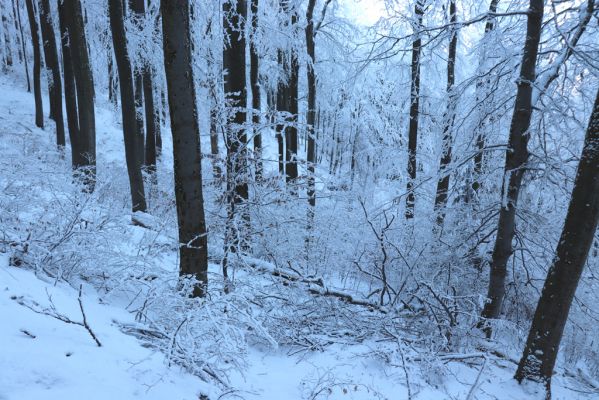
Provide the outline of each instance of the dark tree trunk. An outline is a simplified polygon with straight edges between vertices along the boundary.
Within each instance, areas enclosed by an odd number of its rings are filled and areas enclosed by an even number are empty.
[[[121,98],[121,106],[126,160],[130,186],[133,212],[140,211],[146,211],[146,203],[143,178],[141,172],[142,154],[139,154],[139,136],[134,95],[133,80],[130,59],[128,53],[126,35],[124,25],[123,4],[122,0],[109,0],[109,13],[113,44],[119,77]]]
[[[478,131],[476,140],[477,152],[474,158],[474,179],[471,187],[476,195],[482,185],[480,181],[483,172],[484,158],[484,150],[486,143],[485,121],[486,117],[486,109],[485,104],[480,104],[487,97],[486,93],[479,93],[483,91],[489,91],[489,79],[488,77],[486,83],[481,78],[477,83],[477,87],[476,89],[478,93],[479,123],[477,129]],[[485,27],[484,40],[488,37],[489,33],[493,31],[495,26],[495,18],[492,14],[496,13],[499,0],[491,0],[489,8],[489,15]],[[484,43],[483,48],[482,60],[486,61],[487,55],[485,50],[489,43]]]
[[[92,192],[95,187],[96,161],[96,143],[94,97],[94,84],[89,57],[81,4],[79,0],[64,0],[63,8],[68,29],[70,44],[70,54],[73,68],[77,97],[78,124],[79,128],[77,141],[79,152],[77,169],[83,174],[83,182],[87,191]]]
[[[159,128],[153,98],[152,71],[147,59],[142,61],[143,66],[135,69],[135,79],[136,83],[135,94],[135,98],[137,110],[138,129],[141,133],[142,146],[143,148],[143,119],[141,109],[142,97],[145,112],[146,130],[145,152],[144,165],[146,169],[155,179],[156,165],[156,135]],[[141,36],[143,28],[141,24],[145,11],[144,0],[129,0],[130,7],[135,17],[136,25]],[[143,81],[143,94],[138,86]]]
[[[584,145],[577,172],[571,199],[561,236],[556,249],[556,255],[548,273],[534,317],[526,345],[515,376],[518,381],[526,379],[545,383],[549,395],[552,375],[562,336],[572,302],[591,246],[593,242],[599,219],[599,150],[599,91],[598,91],[588,127]]]
[[[408,145],[408,165],[407,169],[408,173],[407,193],[406,202],[406,210],[405,215],[406,219],[414,218],[415,198],[414,188],[417,175],[417,151],[418,129],[419,112],[420,90],[420,69],[421,47],[422,43],[421,38],[422,23],[424,12],[424,0],[417,0],[415,6],[415,11],[416,21],[414,34],[415,36],[412,45],[410,108],[409,114],[410,118],[409,122]]]
[[[23,47],[21,39],[19,35],[19,21],[17,15],[16,4],[16,0],[12,0],[12,14],[15,30],[14,34],[15,36],[16,45],[18,58],[21,63],[23,62],[23,54],[22,49]]]
[[[219,134],[220,130],[219,115],[218,96],[216,86],[213,81],[210,84],[210,98],[211,102],[210,107],[210,136],[211,154],[213,169],[213,173],[215,181],[219,182],[222,176],[222,171],[220,163],[219,142]]]
[[[25,69],[26,73],[27,87],[27,91],[31,93],[31,86],[28,68],[28,60],[26,50],[26,45],[22,25],[20,13],[20,6],[18,2],[15,4],[16,12],[16,19],[17,17],[19,31],[22,50]]]
[[[41,84],[40,80],[41,66],[41,59],[39,37],[39,31],[33,3],[33,0],[25,0],[27,8],[28,15],[31,34],[34,57],[33,75],[34,87],[35,111],[35,123],[37,127],[42,128],[44,127],[43,112],[43,106],[41,92]]]
[[[57,0],[58,6],[59,20],[61,39],[61,44],[63,67],[64,87],[67,122],[71,147],[72,165],[74,170],[85,164],[81,147],[79,141],[79,127],[77,105],[77,98],[75,81],[72,62],[71,51],[69,36],[63,1]]]
[[[315,49],[315,42],[314,19],[313,14],[316,0],[309,0],[306,17],[307,23],[305,31],[306,40],[306,44],[309,61],[307,68],[307,83],[308,95],[307,116],[306,120],[307,128],[307,181],[308,185],[307,192],[308,200],[310,207],[308,216],[309,220],[308,223],[311,226],[314,213],[314,208],[316,204],[315,187],[315,174],[316,154],[315,137],[316,115],[316,79],[315,66],[316,62]]]
[[[225,30],[225,46],[223,54],[223,66],[227,73],[224,84],[225,99],[235,108],[233,118],[226,123],[227,147],[226,165],[227,175],[227,196],[228,200],[227,215],[227,224],[225,242],[225,257],[223,261],[223,273],[226,281],[227,277],[227,253],[236,252],[239,247],[243,249],[247,248],[247,240],[249,220],[249,214],[247,209],[248,193],[247,149],[246,120],[245,109],[247,101],[246,74],[245,39],[243,24],[247,16],[247,6],[245,0],[237,0],[234,8],[230,1],[223,2],[223,26]],[[239,215],[243,222],[239,224],[234,221]],[[236,226],[243,225],[240,231]]]
[[[144,105],[146,125],[145,159],[145,165],[148,173],[152,176],[152,180],[156,180],[156,166],[157,162],[156,141],[156,137],[159,133],[160,127],[156,110],[154,105],[152,72],[150,67],[146,66],[143,71],[144,101]]]
[[[255,168],[256,180],[261,181],[263,173],[262,152],[262,138],[260,126],[261,100],[259,77],[259,58],[256,46],[256,34],[258,27],[258,20],[259,0],[251,0],[252,32],[253,32],[250,51],[250,69],[251,67],[250,77],[252,93],[252,114],[253,132],[254,136],[253,141],[254,146]]]
[[[9,25],[7,16],[8,12],[8,9],[5,10],[7,11],[2,13],[2,21],[4,34],[5,50],[6,51],[5,56],[5,70],[13,66],[12,47],[10,35],[10,32],[8,28]]]
[[[41,28],[48,80],[50,111],[50,117],[56,122],[56,135],[57,145],[61,147],[65,147],[65,137],[62,104],[62,83],[55,36],[51,13],[49,0],[40,0],[40,14]]]
[[[283,51],[279,51],[279,60],[280,68],[285,71],[285,80],[280,81],[278,86],[277,101],[277,108],[279,112],[286,112],[287,114],[285,125],[279,125],[277,129],[279,145],[279,159],[284,165],[283,167],[287,183],[291,183],[298,178],[298,162],[297,158],[298,150],[298,135],[297,130],[299,65],[297,52],[291,48],[288,58]],[[291,29],[297,29],[298,19],[297,10],[295,5],[290,5],[289,0],[279,0],[280,11],[289,19]],[[284,148],[285,154],[281,154]],[[283,134],[284,136],[284,146],[283,145]]]
[[[208,282],[207,270],[208,266],[207,235],[204,213],[202,185],[200,136],[193,76],[191,48],[190,15],[190,7],[189,0],[161,0],[161,6],[163,33],[164,58],[173,144],[175,187],[180,249],[180,275],[186,277],[193,276],[199,283],[194,286],[193,297],[204,296]]]
[[[504,173],[505,178],[502,190],[502,198],[497,231],[490,268],[490,275],[487,301],[481,316],[486,319],[498,318],[500,314],[505,291],[505,281],[507,273],[507,262],[512,253],[512,242],[515,232],[515,220],[517,203],[522,181],[529,155],[527,145],[530,136],[528,132],[532,111],[531,97],[532,93],[532,86],[535,81],[535,69],[542,26],[544,0],[531,0],[528,14],[527,31],[515,103],[514,111],[511,124]],[[488,336],[492,333],[488,327],[486,331]]]
[[[448,53],[447,76],[447,89],[448,103],[444,118],[443,138],[442,147],[442,156],[440,161],[439,172],[440,176],[437,183],[435,202],[435,210],[437,214],[437,225],[441,227],[443,224],[445,216],[445,208],[447,204],[450,176],[449,168],[452,158],[452,129],[454,120],[457,97],[454,91],[456,54],[457,44],[457,31],[455,25],[457,21],[455,0],[450,0],[450,22],[452,26],[450,29],[450,40]]]

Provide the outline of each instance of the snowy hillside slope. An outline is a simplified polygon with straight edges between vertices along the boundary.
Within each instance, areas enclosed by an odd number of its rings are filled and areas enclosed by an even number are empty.
[[[383,315],[331,298],[310,294],[307,285],[286,283],[284,292],[279,278],[251,269],[238,270],[236,291],[228,299],[220,293],[218,265],[211,265],[213,291],[204,304],[172,299],[176,274],[172,211],[157,209],[153,219],[163,228],[153,231],[131,226],[128,214],[125,165],[122,153],[122,135],[109,109],[98,108],[99,186],[94,196],[83,196],[70,181],[69,161],[54,150],[52,129],[40,130],[33,126],[33,96],[4,79],[0,79],[0,209],[0,383],[0,400],[58,399],[197,399],[204,395],[211,399],[413,399],[418,400],[469,399],[534,399],[541,395],[537,387],[521,387],[512,378],[518,353],[512,348],[454,354],[434,354],[420,347],[403,328],[401,315]],[[577,371],[558,371],[553,384],[554,400],[599,399],[599,386]],[[82,288],[81,301],[88,325],[103,346],[99,347],[84,326],[58,320],[57,315],[75,322],[84,321],[79,302],[79,284]],[[388,319],[396,329],[385,334],[368,328],[370,320]],[[308,325],[306,317],[316,309],[331,317]],[[360,327],[362,335],[350,332]],[[67,222],[74,218],[76,229]],[[296,334],[302,343],[293,343]]]

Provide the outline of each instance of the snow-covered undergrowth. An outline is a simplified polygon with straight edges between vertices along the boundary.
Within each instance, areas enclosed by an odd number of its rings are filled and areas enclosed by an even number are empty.
[[[98,156],[98,181],[94,194],[85,194],[73,179],[68,158],[55,150],[51,127],[43,131],[34,127],[32,97],[3,78],[0,82],[0,210],[0,312],[5,321],[0,326],[0,399],[60,399],[93,398],[196,399],[200,398],[287,399],[534,399],[539,388],[518,386],[512,378],[518,353],[517,342],[488,343],[468,336],[467,316],[438,311],[444,320],[432,323],[427,310],[415,306],[395,307],[402,293],[377,291],[370,297],[364,296],[380,283],[364,280],[371,270],[342,273],[337,269],[323,270],[327,263],[361,261],[378,271],[385,265],[377,246],[392,244],[387,236],[394,225],[369,224],[368,208],[361,209],[357,201],[341,210],[332,200],[317,216],[319,226],[328,227],[312,244],[318,262],[280,263],[286,254],[303,254],[303,209],[257,207],[252,214],[257,226],[270,226],[256,233],[255,256],[264,259],[234,258],[234,291],[225,296],[218,266],[222,212],[219,188],[206,187],[211,239],[210,291],[206,299],[189,299],[177,284],[177,244],[169,162],[168,132],[164,133],[165,149],[157,185],[150,190],[150,211],[145,228],[131,224],[122,137],[112,110],[100,106],[97,110]],[[599,385],[579,370],[559,370],[552,388],[555,399],[590,399],[596,397]],[[394,273],[386,291],[402,288],[401,282],[415,282],[413,267],[419,260],[416,253],[402,273]],[[262,204],[277,204],[283,200],[275,189],[258,192]],[[419,296],[436,296],[433,288],[422,286]],[[404,254],[398,249],[388,248],[395,262]],[[462,298],[464,304],[472,303],[475,315],[477,298]],[[355,225],[361,225],[363,230],[352,233]],[[347,219],[360,214],[364,220]],[[371,238],[361,234],[372,231]]]

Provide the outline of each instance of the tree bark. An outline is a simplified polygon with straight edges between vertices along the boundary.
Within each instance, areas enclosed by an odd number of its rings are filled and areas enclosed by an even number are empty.
[[[490,268],[490,274],[487,301],[481,316],[486,319],[498,318],[500,314],[505,291],[505,281],[507,273],[507,262],[512,253],[512,242],[515,232],[515,220],[517,203],[522,181],[529,155],[527,147],[529,139],[529,129],[532,111],[531,95],[536,73],[535,69],[542,26],[544,0],[530,0],[530,7],[528,13],[527,31],[515,103],[510,130],[504,173],[504,183],[502,189],[502,198],[497,231]],[[487,327],[486,332],[488,337],[491,333],[491,329]]]
[[[315,136],[316,114],[316,79],[315,66],[316,62],[315,45],[314,17],[313,16],[316,0],[309,0],[306,17],[307,23],[305,30],[307,52],[309,57],[307,69],[307,79],[308,99],[306,125],[307,123],[307,180],[308,186],[307,190],[308,202],[310,207],[308,213],[308,225],[311,226],[314,215],[314,208],[316,204],[315,187],[315,173],[316,155]]]
[[[164,58],[173,144],[175,187],[180,249],[180,275],[184,277],[194,276],[197,281],[192,294],[195,298],[204,296],[208,282],[207,270],[208,266],[207,235],[204,215],[201,168],[201,154],[199,125],[197,119],[197,109],[192,66],[190,20],[190,0],[161,0],[161,6],[163,33]]]
[[[26,75],[27,87],[27,91],[31,93],[31,86],[29,73],[28,66],[28,60],[26,50],[26,45],[22,25],[20,13],[20,6],[17,0],[15,0],[16,17],[18,22],[18,26],[21,44]]]
[[[57,0],[58,5],[59,23],[60,27],[64,85],[66,113],[71,147],[72,165],[74,170],[84,165],[83,154],[79,140],[79,127],[77,105],[77,100],[76,87],[72,62],[70,41],[64,7],[64,2],[61,0]]]
[[[250,8],[252,20],[252,34],[250,52],[250,76],[252,95],[252,107],[253,139],[255,163],[255,172],[256,180],[261,181],[263,173],[262,152],[262,137],[260,129],[261,98],[259,78],[259,58],[256,46],[256,34],[258,27],[258,20],[259,0],[251,0]]]
[[[109,0],[109,15],[114,49],[120,83],[121,105],[126,160],[130,186],[133,212],[140,211],[146,211],[146,203],[143,178],[141,172],[142,156],[139,152],[139,132],[137,123],[136,106],[134,96],[133,78],[131,70],[131,64],[127,48],[127,42],[124,24],[123,5],[122,0]]]
[[[64,148],[65,144],[65,140],[64,123],[62,109],[62,83],[54,30],[51,13],[49,0],[40,0],[40,16],[41,28],[45,58],[45,64],[47,72],[49,93],[50,113],[50,118],[54,120],[56,125],[56,137],[57,145]]]
[[[415,6],[415,13],[416,21],[414,31],[415,36],[412,45],[411,76],[410,109],[409,114],[408,151],[408,175],[406,205],[405,218],[410,219],[414,218],[415,198],[414,187],[417,174],[417,152],[418,130],[420,91],[420,63],[422,42],[420,37],[422,28],[422,24],[425,4],[423,0],[417,0]]]
[[[82,10],[80,0],[64,0],[63,8],[68,29],[70,44],[70,55],[71,55],[77,95],[78,126],[79,128],[77,142],[79,152],[77,169],[82,175],[85,191],[92,192],[95,187],[96,163],[96,142],[94,96],[94,83],[89,58]]]
[[[280,67],[285,73],[285,78],[279,82],[277,97],[277,111],[287,113],[286,123],[277,127],[279,147],[279,158],[281,163],[282,161],[287,184],[295,181],[298,177],[298,163],[297,159],[298,149],[298,136],[297,132],[298,112],[298,92],[299,68],[298,55],[294,49],[290,49],[288,61],[286,63],[286,56],[283,50],[279,50],[279,61]],[[296,29],[298,22],[297,10],[295,5],[290,5],[289,0],[280,0],[279,4],[281,12],[288,17],[291,29]],[[283,144],[283,134],[284,136],[284,147]],[[284,148],[284,156],[282,152]]]
[[[482,185],[480,181],[483,172],[484,158],[484,150],[486,143],[485,121],[487,116],[486,100],[490,84],[488,77],[486,83],[483,79],[479,79],[476,86],[477,96],[479,122],[477,128],[478,131],[476,139],[477,152],[474,158],[474,178],[472,184],[472,189],[476,195]],[[483,40],[487,39],[490,33],[494,30],[495,24],[495,17],[492,15],[497,12],[497,7],[500,0],[491,0],[489,8],[489,14],[485,26],[485,31]],[[487,51],[488,43],[484,43],[481,58],[481,64],[487,62]],[[479,64],[479,70],[483,67]],[[488,73],[485,70],[480,72]],[[484,100],[486,102],[481,104]]]
[[[450,0],[450,40],[448,52],[447,77],[447,90],[448,102],[446,111],[444,117],[444,122],[442,148],[442,155],[439,168],[439,178],[437,184],[435,203],[434,207],[437,215],[437,226],[442,227],[445,217],[445,210],[447,203],[450,178],[449,166],[452,160],[452,131],[455,114],[455,110],[457,99],[456,93],[454,93],[456,53],[457,45],[457,30],[455,26],[457,22],[456,7],[455,0]]]
[[[136,154],[140,159],[141,166],[145,166],[144,153],[145,155],[144,144],[144,100],[143,95],[144,91],[143,84],[143,77],[142,73],[141,62],[134,62],[137,60],[130,60],[131,67],[133,72],[134,88],[134,105],[135,103],[136,133],[135,137],[136,143]],[[142,28],[138,22],[139,18],[142,17],[144,8],[143,1],[145,0],[128,0],[130,10],[132,11],[134,23],[138,30],[138,34],[141,34]],[[126,15],[124,10],[124,17]]]
[[[140,60],[143,65],[134,69],[135,80],[136,82],[135,97],[137,110],[138,128],[141,132],[142,146],[143,148],[143,119],[141,111],[142,97],[145,116],[146,127],[145,138],[145,156],[142,160],[147,172],[155,179],[156,165],[156,136],[159,129],[158,117],[154,106],[152,69],[149,64],[148,60]],[[130,7],[135,17],[136,25],[141,35],[144,28],[140,25],[145,12],[144,0],[129,0]],[[138,89],[139,82],[143,82],[143,93]],[[139,125],[141,120],[141,126]]]
[[[33,74],[34,89],[35,109],[35,122],[36,126],[43,129],[44,125],[43,114],[43,106],[41,92],[41,84],[40,80],[41,66],[41,59],[39,37],[39,31],[33,3],[33,0],[25,0],[27,9],[31,34],[34,57]]]
[[[535,313],[524,352],[519,364],[515,377],[520,382],[526,379],[543,382],[550,394],[551,379],[565,325],[567,321],[570,308],[593,241],[599,219],[599,146],[599,91],[598,91],[586,134],[585,141],[576,176],[571,199],[560,239],[558,243],[554,260],[549,270]]]
[[[233,4],[229,1],[223,2],[223,26],[225,30],[225,47],[223,53],[223,66],[227,73],[224,84],[225,97],[231,106],[235,107],[232,120],[227,121],[226,128],[226,140],[227,152],[226,159],[227,181],[227,222],[225,242],[225,257],[223,261],[223,273],[226,281],[227,277],[227,254],[236,252],[238,248],[246,249],[248,245],[249,213],[247,209],[248,193],[247,152],[246,117],[244,110],[247,104],[245,38],[243,24],[247,16],[247,5],[245,0],[238,0]],[[241,217],[241,224],[235,222],[237,216]],[[241,225],[241,231],[237,226]]]

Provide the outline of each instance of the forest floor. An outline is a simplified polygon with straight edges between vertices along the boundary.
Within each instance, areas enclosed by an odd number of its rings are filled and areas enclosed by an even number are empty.
[[[403,345],[403,341],[383,340],[379,337],[364,337],[359,341],[341,341],[336,335],[327,346],[297,351],[287,345],[247,343],[242,368],[233,368],[228,373],[226,389],[216,383],[191,374],[159,349],[134,336],[124,333],[123,326],[141,325],[121,297],[107,297],[93,283],[76,279],[62,280],[45,274],[43,260],[33,268],[14,259],[16,253],[29,251],[22,244],[30,241],[29,236],[17,244],[13,236],[42,229],[36,216],[57,199],[68,198],[70,184],[63,181],[70,174],[68,157],[62,158],[55,152],[51,124],[44,130],[34,127],[33,95],[4,78],[0,78],[0,209],[7,211],[0,215],[0,316],[0,400],[59,399],[199,399],[203,394],[212,399],[388,399],[443,400],[532,399],[541,397],[541,390],[535,385],[518,385],[513,378],[518,352],[510,350],[430,355],[426,350]],[[123,179],[115,184],[126,184],[122,134],[114,121],[119,119],[113,110],[100,104],[97,110],[99,169],[110,169]],[[554,378],[553,398],[566,400],[599,399],[599,385],[580,373],[559,370]],[[130,225],[127,207],[123,205],[120,217],[111,222],[124,236],[139,240],[140,228]],[[87,250],[85,261],[101,268],[107,250],[98,247],[97,252]],[[176,258],[171,254],[164,257],[162,274],[176,276]],[[106,242],[108,248],[121,246],[118,236]],[[169,154],[169,133],[164,132],[165,154]],[[239,274],[236,279],[243,281],[250,274]],[[218,275],[218,267],[212,264],[211,271]],[[340,301],[331,298],[330,305]],[[102,344],[100,348],[91,334]],[[175,342],[176,330],[171,340]]]

